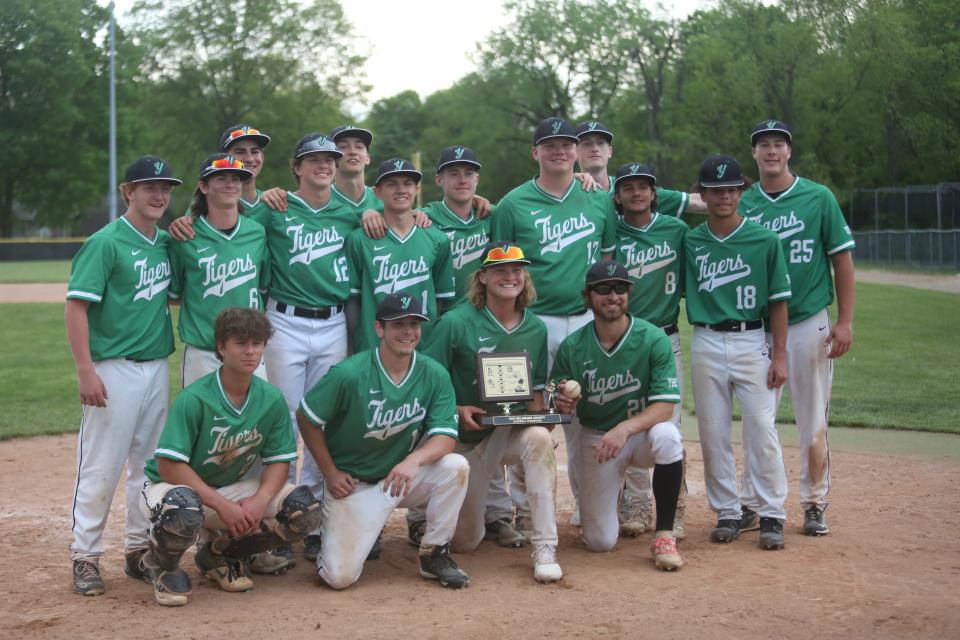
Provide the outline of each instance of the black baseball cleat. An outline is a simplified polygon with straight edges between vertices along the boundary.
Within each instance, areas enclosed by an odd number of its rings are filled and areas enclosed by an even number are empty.
[[[425,553],[426,549],[421,548],[420,555],[420,575],[427,578],[438,580],[443,587],[460,588],[468,586],[469,578],[465,572],[460,569],[449,555],[449,544],[433,546],[429,553]]]
[[[129,552],[125,556],[124,574],[131,578],[149,583],[153,582],[149,572],[143,563],[144,555],[149,551],[146,549],[140,549]]]
[[[304,554],[305,558],[311,561],[315,561],[320,552],[322,543],[321,536],[317,535],[307,535],[303,542],[304,546]]]
[[[802,531],[804,535],[811,536],[822,536],[829,533],[829,529],[824,519],[824,515],[823,510],[816,506],[812,506],[805,511],[803,528]]]
[[[739,531],[749,531],[759,529],[758,520],[758,514],[753,510],[747,507],[741,505],[741,517],[739,523]]]
[[[737,539],[740,535],[739,530],[739,521],[731,519],[720,519],[716,526],[711,532],[711,541],[721,543],[727,543]]]
[[[103,594],[105,590],[103,582],[100,575],[98,564],[85,560],[73,560],[73,585],[74,591],[81,595],[90,596],[94,596]]]
[[[760,517],[760,524],[759,546],[763,549],[768,550],[776,550],[784,548],[784,537],[782,524],[776,518]]]
[[[426,521],[415,521],[417,522],[408,523],[408,542],[413,546],[420,547],[426,528]]]

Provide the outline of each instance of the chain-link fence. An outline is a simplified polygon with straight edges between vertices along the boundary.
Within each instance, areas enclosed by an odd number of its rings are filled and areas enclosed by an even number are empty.
[[[960,271],[960,183],[942,183],[938,184],[852,190],[849,203],[849,221],[857,243],[855,257],[860,261],[928,269]]]

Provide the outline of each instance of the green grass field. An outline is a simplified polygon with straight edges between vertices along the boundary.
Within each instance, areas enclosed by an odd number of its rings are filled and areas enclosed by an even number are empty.
[[[0,283],[31,283],[66,282],[69,276],[71,261],[5,261],[0,263]]]
[[[831,425],[960,433],[960,395],[956,390],[957,363],[960,359],[960,343],[955,334],[956,319],[960,310],[960,296],[894,286],[859,284],[857,288],[857,311],[853,351],[836,362]],[[0,323],[5,327],[3,347],[4,368],[0,371],[0,400],[7,409],[0,418],[0,439],[22,436],[76,431],[82,411],[77,398],[74,369],[65,336],[62,304],[1,304]],[[178,389],[177,375],[182,348],[180,344],[170,360],[171,389]],[[779,414],[782,422],[793,422],[789,399],[786,394]],[[689,354],[690,327],[683,325],[682,332],[685,354]],[[685,384],[685,407],[694,409],[689,384]],[[686,357],[684,381],[689,381],[690,358]]]

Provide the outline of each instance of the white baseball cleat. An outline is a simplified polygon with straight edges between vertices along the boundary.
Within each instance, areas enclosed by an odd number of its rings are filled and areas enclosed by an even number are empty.
[[[672,571],[680,568],[683,564],[681,557],[677,549],[676,541],[671,531],[657,531],[651,544],[651,551],[655,565],[659,570]]]
[[[537,582],[554,582],[560,580],[563,576],[562,570],[556,559],[556,546],[547,544],[539,544],[534,547],[532,555],[534,562],[534,577]]]

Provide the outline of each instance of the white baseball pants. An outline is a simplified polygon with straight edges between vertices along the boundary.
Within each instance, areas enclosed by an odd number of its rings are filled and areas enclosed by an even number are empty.
[[[140,492],[146,481],[143,465],[152,457],[166,419],[169,400],[169,377],[168,362],[165,358],[141,363],[122,359],[111,359],[95,363],[94,368],[107,390],[107,406],[103,408],[84,406],[77,447],[77,473],[72,509],[72,529],[74,540],[71,546],[71,560],[83,559],[95,562],[103,552],[102,535],[115,491],[125,463],[127,468],[125,487],[126,519],[125,552],[147,548],[149,523],[138,508]]]

